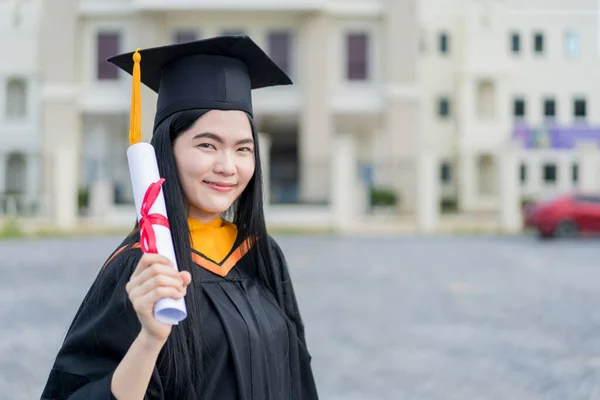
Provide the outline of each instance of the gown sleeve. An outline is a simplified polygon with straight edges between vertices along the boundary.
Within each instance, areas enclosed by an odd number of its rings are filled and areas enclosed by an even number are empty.
[[[97,276],[76,314],[57,355],[42,394],[41,400],[103,400],[116,399],[110,390],[113,373],[141,329],[140,323],[127,295],[125,287],[141,255],[141,250],[130,249],[121,252],[110,259]],[[150,400],[163,400],[164,394],[157,369],[155,366],[145,399]]]
[[[302,318],[300,313],[289,270],[286,258],[281,248],[275,239],[271,238],[271,247],[278,273],[281,281],[283,300],[286,314],[291,318],[295,326],[299,340],[306,348],[305,330]]]
[[[305,334],[305,329],[294,290],[287,262],[282,250],[276,241],[271,236],[270,241],[273,260],[281,280],[281,285],[285,312],[291,320],[295,328],[298,346],[292,346],[293,351],[290,355],[290,359],[295,361],[296,365],[292,367],[295,384],[295,398],[303,400],[318,400],[318,395],[316,385],[313,374],[311,364],[312,358],[308,349]]]

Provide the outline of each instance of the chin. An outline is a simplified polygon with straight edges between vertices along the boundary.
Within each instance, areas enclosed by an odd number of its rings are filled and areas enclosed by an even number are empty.
[[[215,201],[205,201],[208,199],[204,198],[203,201],[198,201],[193,203],[195,207],[206,212],[210,213],[221,214],[229,210],[233,203],[232,201],[224,201],[224,199],[218,199]]]
[[[223,207],[214,206],[210,207],[200,207],[200,209],[204,210],[210,213],[218,214],[222,214],[226,212],[230,207]]]
[[[193,206],[205,212],[210,213],[221,214],[229,210],[241,193],[214,194],[214,192],[205,190],[200,190],[195,193],[194,199],[190,199]]]

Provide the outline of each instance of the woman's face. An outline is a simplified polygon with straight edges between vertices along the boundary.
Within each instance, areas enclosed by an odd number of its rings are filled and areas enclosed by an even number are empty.
[[[189,216],[200,221],[208,222],[216,218],[230,207],[247,186],[255,171],[254,144],[250,122],[246,114],[241,111],[231,111],[211,110],[203,115],[186,131],[179,135],[173,146],[173,150],[180,179],[190,211]]]

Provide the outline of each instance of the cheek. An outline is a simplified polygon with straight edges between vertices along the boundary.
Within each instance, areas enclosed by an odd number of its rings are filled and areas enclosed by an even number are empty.
[[[240,179],[244,181],[244,184],[247,184],[251,179],[255,172],[255,163],[253,158],[252,158],[248,160],[243,160],[238,169],[238,174],[239,172]]]
[[[177,159],[177,165],[180,178],[184,187],[194,184],[194,182],[206,175],[210,168],[206,161],[196,155],[188,153]]]

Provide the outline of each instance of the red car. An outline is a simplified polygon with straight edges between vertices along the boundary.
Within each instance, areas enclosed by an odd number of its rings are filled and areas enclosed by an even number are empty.
[[[525,226],[537,230],[541,237],[577,237],[583,235],[597,234],[600,233],[600,195],[576,194],[569,194],[556,197],[548,201],[542,201],[527,206],[524,210],[524,222]]]

